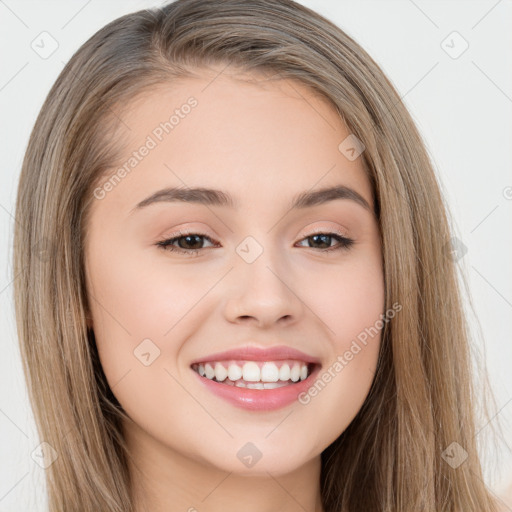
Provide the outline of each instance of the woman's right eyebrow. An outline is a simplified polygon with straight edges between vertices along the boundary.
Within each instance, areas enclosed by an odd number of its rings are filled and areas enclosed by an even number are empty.
[[[239,203],[229,194],[220,190],[209,188],[199,187],[195,188],[169,187],[157,191],[138,203],[129,213],[130,216],[134,211],[139,210],[153,204],[163,202],[180,202],[227,207],[233,209],[237,209]],[[305,191],[295,195],[288,210],[309,208],[335,200],[352,200],[373,214],[372,208],[365,198],[357,191],[345,185],[339,185],[312,191]]]

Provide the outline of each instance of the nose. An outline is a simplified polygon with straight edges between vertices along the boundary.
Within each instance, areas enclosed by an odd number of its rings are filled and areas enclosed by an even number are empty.
[[[240,260],[229,278],[233,284],[229,287],[229,296],[225,304],[225,318],[232,323],[245,323],[261,328],[273,327],[277,324],[290,325],[298,321],[304,311],[304,304],[300,297],[300,288],[295,275],[285,268],[284,264],[278,262],[278,258],[271,257],[270,251],[266,251],[255,261],[250,263]]]

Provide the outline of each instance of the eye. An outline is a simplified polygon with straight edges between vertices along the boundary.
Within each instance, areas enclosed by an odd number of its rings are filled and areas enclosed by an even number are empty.
[[[197,247],[202,245],[200,239],[204,238],[212,242],[211,238],[204,234],[198,233],[180,233],[176,236],[160,241],[156,245],[168,251],[173,252],[185,253],[188,255],[193,255],[198,254],[203,247]],[[179,247],[173,245],[178,242]]]
[[[313,244],[319,244],[327,247],[320,248],[321,252],[327,252],[339,250],[347,250],[351,248],[355,242],[353,239],[344,236],[339,233],[325,232],[317,232],[301,240],[304,241],[312,241]],[[338,240],[338,244],[334,246],[331,246],[331,242],[334,240]]]
[[[184,233],[180,232],[176,236],[157,242],[157,246],[167,251],[176,252],[190,256],[196,255],[204,248],[201,239],[205,239],[212,243],[212,239],[206,235],[201,233]],[[312,241],[313,244],[319,244],[326,247],[320,247],[320,252],[327,252],[339,250],[347,250],[351,248],[355,242],[353,239],[345,237],[339,233],[327,232],[317,232],[301,240],[301,241]],[[331,246],[333,240],[338,241],[337,245]],[[175,246],[176,242],[178,242],[178,246]],[[311,246],[308,248],[316,248]]]

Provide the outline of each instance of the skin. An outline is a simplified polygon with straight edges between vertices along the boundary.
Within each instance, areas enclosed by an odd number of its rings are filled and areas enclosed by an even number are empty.
[[[189,364],[195,358],[249,344],[263,348],[286,344],[319,358],[324,370],[330,367],[364,329],[374,325],[384,311],[384,288],[378,223],[374,215],[353,200],[337,200],[302,210],[289,211],[288,204],[300,192],[341,184],[354,188],[373,207],[371,188],[360,157],[350,162],[337,147],[350,134],[331,105],[299,83],[281,80],[265,81],[263,75],[248,75],[233,71],[213,68],[161,88],[134,101],[123,117],[127,155],[141,146],[152,131],[192,95],[199,103],[105,198],[93,201],[85,248],[85,259],[90,315],[104,372],[115,395],[131,419],[123,427],[133,458],[130,466],[138,511],[200,510],[232,512],[242,509],[249,512],[320,510],[320,453],[346,429],[364,403],[376,370],[380,339],[378,334],[306,405],[296,402],[284,408],[268,412],[247,411],[234,406],[204,389]],[[216,188],[231,194],[240,205],[235,211],[223,206],[161,202],[130,212],[136,204],[158,190],[171,186]],[[201,248],[196,256],[166,251],[155,243],[178,235],[179,231],[210,236],[180,246]],[[310,239],[316,228],[324,234],[339,230],[356,242],[350,249],[322,252],[328,246]],[[249,235],[261,245],[263,253],[250,265],[239,256],[235,248]],[[149,337],[161,353],[148,367],[133,355],[138,345]],[[251,469],[242,464],[236,453],[249,441],[263,454]],[[334,238],[327,242],[332,248],[340,242]]]

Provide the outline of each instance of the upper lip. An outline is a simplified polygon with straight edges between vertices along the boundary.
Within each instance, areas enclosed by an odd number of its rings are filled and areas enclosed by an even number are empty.
[[[260,348],[253,346],[246,346],[212,354],[194,360],[190,365],[212,361],[235,360],[262,361],[273,361],[290,359],[295,360],[304,361],[308,363],[320,364],[320,360],[297,349],[287,346],[282,345],[269,348]]]

